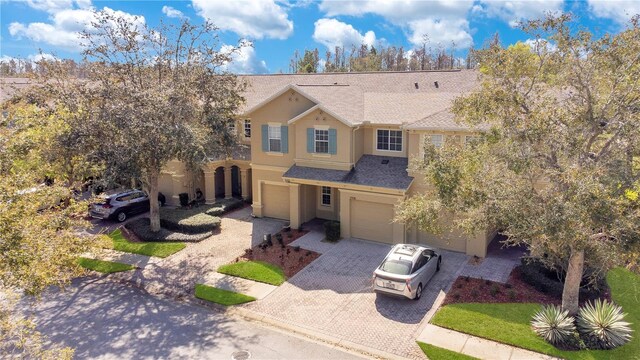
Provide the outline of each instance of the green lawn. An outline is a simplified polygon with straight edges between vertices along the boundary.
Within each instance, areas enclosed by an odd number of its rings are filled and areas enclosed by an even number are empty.
[[[218,268],[218,272],[225,274],[239,277],[256,281],[278,286],[282,284],[286,279],[283,270],[278,266],[268,263],[260,261],[247,261],[245,262],[240,262],[221,266]]]
[[[107,274],[131,270],[135,268],[134,266],[127,264],[115,262],[92,259],[81,257],[77,259],[77,263],[83,268]]]
[[[442,348],[438,347],[418,341],[417,342],[421,349],[427,357],[431,360],[478,360],[477,358],[466,355]]]
[[[608,272],[607,281],[611,289],[613,299],[628,314],[625,320],[631,323],[634,330],[632,341],[625,345],[616,349],[606,350],[561,351],[546,342],[535,334],[530,326],[531,317],[540,308],[540,304],[486,304],[472,303],[447,305],[438,311],[431,322],[436,325],[504,343],[563,358],[583,360],[610,359],[638,359],[640,352],[640,276],[624,269],[618,268]]]
[[[124,237],[120,229],[117,229],[108,235],[112,241],[112,249],[124,252],[163,258],[171,255],[185,248],[185,243],[179,242],[130,242]]]
[[[232,305],[240,304],[249,302],[257,300],[253,297],[242,294],[234,292],[216,288],[201,284],[196,284],[195,291],[195,296],[198,298],[216,303],[227,306]]]

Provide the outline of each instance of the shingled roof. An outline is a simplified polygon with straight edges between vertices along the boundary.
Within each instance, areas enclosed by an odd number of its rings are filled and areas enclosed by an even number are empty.
[[[442,71],[339,73],[297,74],[246,75],[240,76],[250,85],[245,95],[246,101],[244,112],[251,111],[274,95],[288,88],[295,90],[317,102],[328,111],[341,117],[342,120],[352,125],[358,125],[363,123],[397,125],[406,125],[418,122],[429,123],[428,118],[449,109],[453,99],[474,89],[478,85],[477,72],[470,70],[448,70]],[[456,124],[460,130],[465,128]]]

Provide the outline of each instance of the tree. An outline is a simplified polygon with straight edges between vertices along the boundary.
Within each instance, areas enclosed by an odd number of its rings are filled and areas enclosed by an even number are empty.
[[[319,65],[319,53],[317,48],[313,50],[305,50],[302,58],[297,62],[297,66],[296,73],[316,73]]]
[[[231,55],[247,44],[242,42],[228,51],[220,52],[216,27],[207,22],[201,25],[191,25],[187,20],[179,24],[161,24],[154,29],[134,18],[126,18],[109,11],[98,11],[93,14],[92,30],[82,33],[84,61],[89,64],[85,81],[62,76],[57,82],[42,76],[41,86],[55,102],[70,107],[72,112],[84,114],[84,122],[75,129],[85,137],[93,159],[99,160],[104,166],[103,178],[110,179],[126,177],[139,179],[150,195],[150,225],[153,232],[160,229],[158,197],[158,182],[161,170],[170,160],[178,159],[195,166],[205,160],[207,156],[228,153],[230,130],[234,115],[242,101],[243,84],[235,76],[224,71],[225,66],[232,60]],[[49,62],[54,65],[60,62]]]
[[[591,276],[599,275],[620,262],[620,256],[640,242],[640,161],[638,156],[640,152],[640,30],[637,16],[622,33],[595,38],[586,31],[571,32],[572,20],[569,14],[528,22],[522,28],[539,40],[534,46],[520,43],[504,48],[496,41],[476,53],[479,64],[481,85],[473,92],[456,100],[452,109],[459,120],[473,127],[483,124],[490,129],[472,146],[465,147],[448,144],[440,151],[428,146],[425,150],[425,160],[416,165],[434,189],[429,195],[409,198],[399,209],[398,220],[413,222],[426,231],[441,231],[442,214],[455,214],[459,220],[454,224],[470,232],[499,228],[508,237],[507,244],[527,244],[533,257],[566,273],[561,307],[574,315],[578,310],[579,290],[586,266]]]

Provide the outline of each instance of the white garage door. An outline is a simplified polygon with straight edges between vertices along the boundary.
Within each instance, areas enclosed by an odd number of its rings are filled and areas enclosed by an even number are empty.
[[[289,220],[290,216],[289,210],[290,206],[289,197],[289,185],[280,185],[266,184],[263,185],[262,194],[263,216],[276,218],[280,219]]]
[[[392,221],[394,214],[394,209],[392,204],[384,204],[358,200],[351,200],[351,233],[352,237],[393,244],[393,234]]]

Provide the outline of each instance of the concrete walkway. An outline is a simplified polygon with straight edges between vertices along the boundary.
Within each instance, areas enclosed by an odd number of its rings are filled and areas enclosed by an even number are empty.
[[[546,355],[503,344],[447,329],[430,324],[428,324],[417,338],[418,341],[481,359],[494,360],[551,360],[556,358]]]
[[[254,297],[257,299],[262,299],[268,295],[277,288],[277,286],[245,279],[239,277],[227,275],[215,272],[210,272],[204,276],[203,284],[216,288],[235,292]]]

